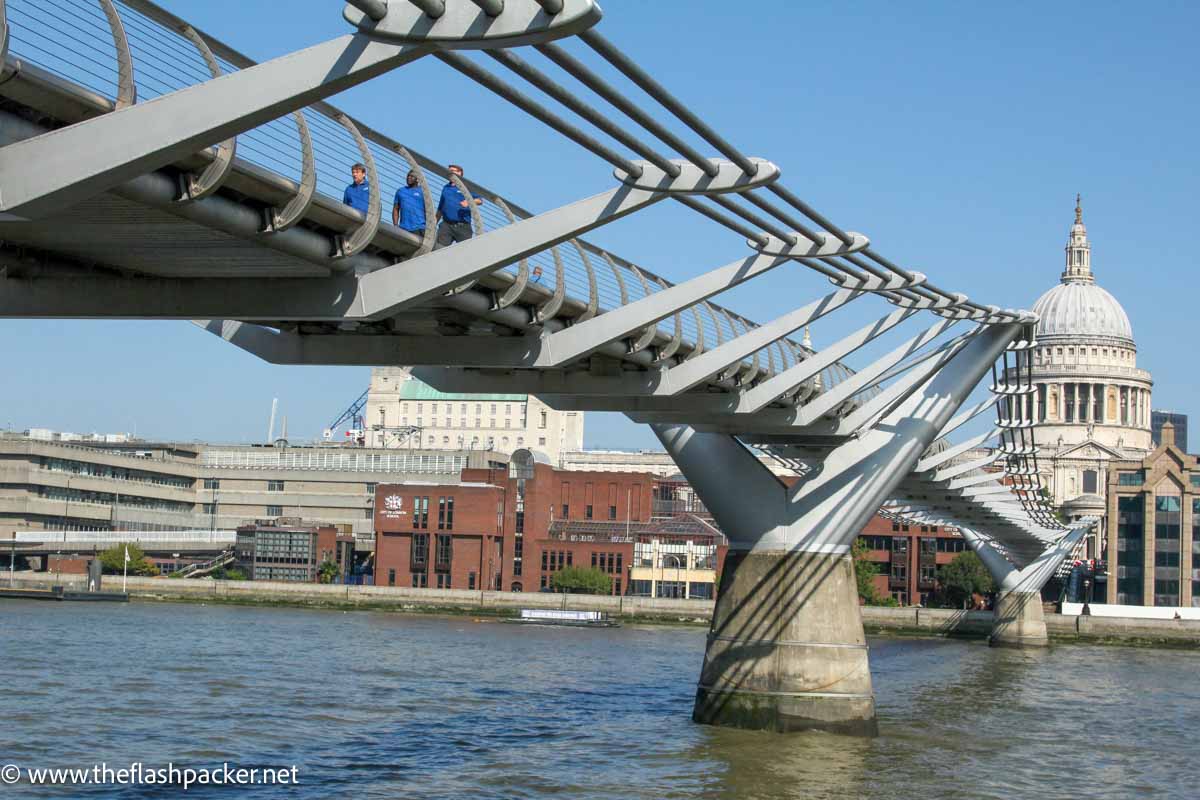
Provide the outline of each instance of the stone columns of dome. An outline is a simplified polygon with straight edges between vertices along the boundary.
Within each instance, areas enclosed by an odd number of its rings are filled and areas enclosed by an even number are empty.
[[[1095,385],[1089,382],[1087,385],[1088,390],[1087,395],[1087,408],[1085,416],[1087,422],[1091,423],[1095,421],[1094,416],[1094,397]]]

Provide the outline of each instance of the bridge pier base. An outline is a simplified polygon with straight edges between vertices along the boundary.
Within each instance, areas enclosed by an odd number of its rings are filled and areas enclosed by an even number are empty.
[[[740,551],[727,554],[692,717],[697,723],[786,732],[814,729],[863,736],[878,734],[868,658],[851,558],[846,554]]]
[[[1049,645],[1040,592],[1008,591],[998,595],[995,603],[993,628],[989,638],[989,645],[996,647],[1026,648],[1045,647]]]

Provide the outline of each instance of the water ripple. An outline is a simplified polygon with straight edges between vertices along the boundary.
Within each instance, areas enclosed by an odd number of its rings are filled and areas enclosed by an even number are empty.
[[[703,629],[639,626],[595,631],[510,626],[460,618],[406,617],[398,614],[138,603],[122,607],[9,601],[0,606],[0,683],[6,690],[0,727],[0,760],[38,767],[143,764],[150,766],[298,766],[301,787],[257,787],[250,796],[393,798],[747,798],[1074,797],[1196,797],[1193,733],[1200,700],[1192,653],[1069,645],[1034,653],[993,650],[974,642],[903,639],[873,639],[871,660],[882,735],[871,741],[814,733],[787,736],[696,726],[688,718],[705,639]],[[24,797],[149,798],[176,796],[171,787],[23,787]],[[230,797],[232,789],[192,787],[189,798]]]

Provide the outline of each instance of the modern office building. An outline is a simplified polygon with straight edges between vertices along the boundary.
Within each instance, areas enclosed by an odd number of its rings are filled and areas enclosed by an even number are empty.
[[[517,394],[458,394],[441,392],[416,379],[405,367],[375,367],[372,372],[364,421],[367,444],[378,448],[390,448],[416,446],[429,450],[493,450],[506,454],[525,448],[544,454],[553,463],[558,465],[562,452],[583,449],[584,412],[563,412],[551,408],[534,396]]]
[[[237,566],[245,572],[248,579],[296,582],[315,582],[319,581],[321,566],[327,562],[337,567],[331,582],[342,583],[353,568],[355,537],[341,533],[335,526],[308,524],[299,518],[280,518],[271,520],[257,520],[252,524],[237,527],[234,554]]]
[[[1108,509],[1106,530],[1108,571],[1107,602],[1143,606],[1200,607],[1200,459],[1186,454],[1173,444],[1165,443],[1141,459],[1112,461],[1108,478]],[[1163,438],[1170,443],[1174,432],[1168,421],[1163,427]]]
[[[1163,426],[1168,422],[1174,427],[1174,440],[1166,443],[1175,445],[1181,451],[1188,452],[1188,415],[1181,413],[1162,410],[1153,410],[1151,414],[1152,436],[1153,445],[1157,447],[1163,444],[1162,433]]]

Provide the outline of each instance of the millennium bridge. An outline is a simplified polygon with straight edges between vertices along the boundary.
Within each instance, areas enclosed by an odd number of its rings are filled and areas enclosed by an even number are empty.
[[[1000,585],[992,643],[1036,647],[1047,643],[1039,592],[1095,520],[1063,525],[1043,500],[1032,436],[1028,375],[1037,319],[1032,313],[982,303],[888,258],[863,234],[842,228],[786,186],[781,166],[739,149],[605,35],[595,0],[351,0],[335,39],[259,64],[147,0],[0,0],[0,317],[188,320],[262,359],[279,364],[412,365],[419,378],[445,391],[534,393],[558,409],[617,411],[651,427],[731,540],[695,700],[695,721],[784,731],[811,728],[870,735],[876,730],[874,700],[849,545],[873,513],[958,527]],[[439,61],[570,140],[606,166],[595,171],[596,194],[536,214],[492,189],[450,174],[436,160],[356,120],[325,98],[423,58]],[[666,200],[686,206],[695,225],[717,225],[730,233],[728,261],[674,283],[583,238],[588,232]],[[417,235],[387,223],[381,203],[384,186],[399,186],[415,170],[428,220],[436,213],[432,186],[453,181],[470,203],[472,239],[435,249],[433,224]],[[826,290],[771,321],[755,322],[712,298],[779,268],[829,281]],[[805,327],[852,304],[879,307],[870,323],[819,350],[795,338]],[[371,191],[366,213],[343,204],[339,193],[347,165],[364,163]],[[782,482],[755,455],[766,452],[795,475]],[[979,435],[961,433],[975,419],[991,421]]]

